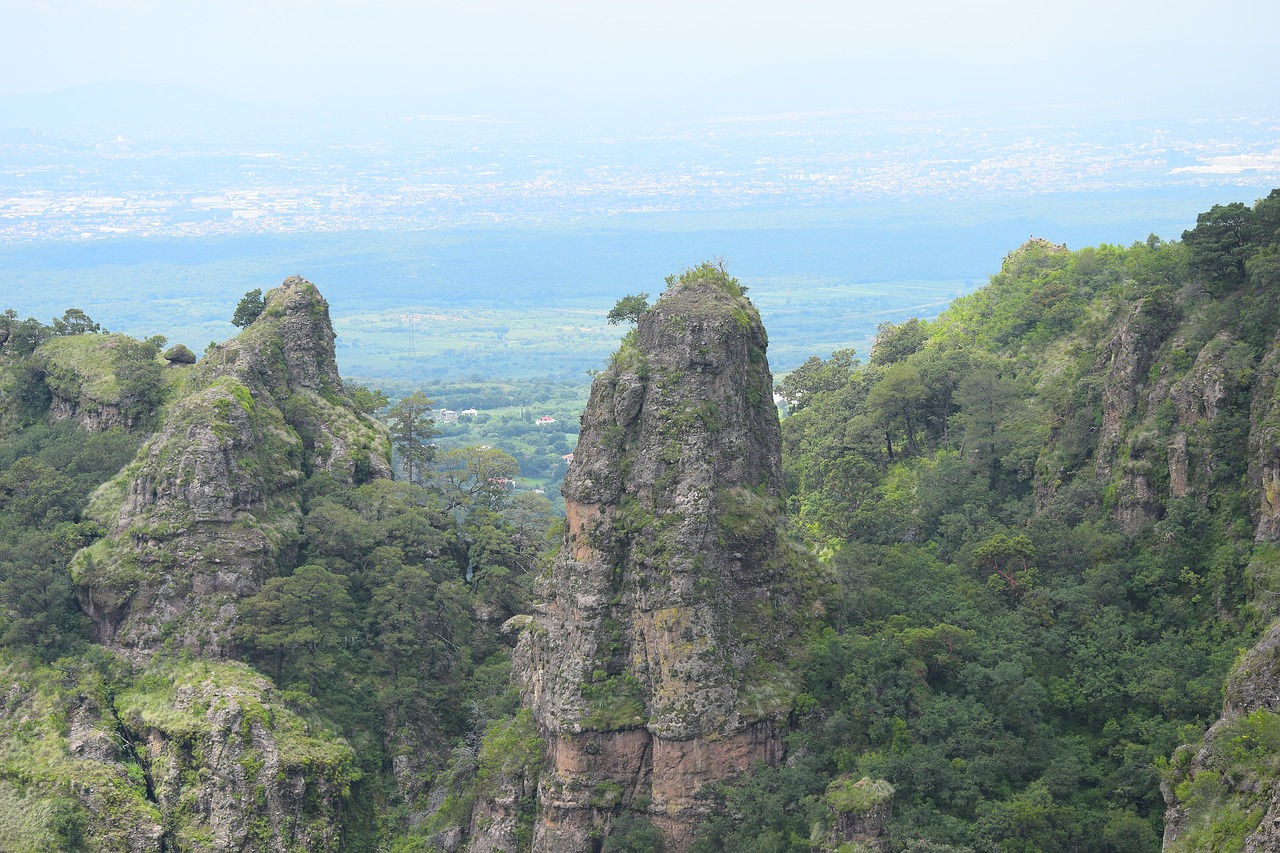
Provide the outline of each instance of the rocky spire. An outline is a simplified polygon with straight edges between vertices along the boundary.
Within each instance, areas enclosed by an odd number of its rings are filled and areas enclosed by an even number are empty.
[[[215,656],[225,646],[236,600],[256,592],[275,558],[296,545],[301,516],[296,489],[308,470],[322,470],[349,482],[390,475],[389,447],[384,428],[352,408],[338,377],[327,303],[311,283],[294,276],[266,295],[264,312],[236,338],[217,346],[194,367],[181,392],[169,403],[159,430],[141,449],[134,462],[96,493],[89,512],[109,534],[77,555],[72,567],[83,603],[104,643],[123,650],[149,651],[168,641]]]
[[[665,838],[665,850],[684,850],[705,807],[696,796],[704,784],[781,757],[777,722],[788,713],[795,690],[788,662],[809,602],[798,588],[807,561],[784,542],[781,504],[780,433],[766,354],[767,339],[757,312],[734,279],[705,264],[671,283],[594,381],[573,463],[564,485],[567,519],[563,550],[535,591],[541,603],[521,634],[514,665],[545,747],[532,849],[562,853],[592,850],[590,837],[606,836],[615,817],[627,810],[653,823]],[[494,829],[478,833],[472,850],[506,849],[501,819],[484,821]]]

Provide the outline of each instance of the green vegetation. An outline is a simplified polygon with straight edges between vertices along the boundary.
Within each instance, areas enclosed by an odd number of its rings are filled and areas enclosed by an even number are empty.
[[[807,850],[806,823],[823,824],[812,798],[846,790],[839,779],[882,778],[894,787],[889,849],[988,850],[1158,850],[1165,807],[1155,767],[1218,716],[1226,670],[1262,627],[1257,608],[1275,612],[1266,594],[1251,604],[1245,569],[1256,551],[1255,576],[1270,579],[1270,549],[1254,548],[1245,489],[1252,385],[1280,321],[1275,270],[1267,264],[1280,238],[1270,224],[1280,210],[1280,190],[1256,205],[1230,211],[1245,231],[1229,229],[1222,211],[1205,217],[1181,244],[1156,241],[1075,251],[1036,240],[1013,252],[986,288],[958,301],[936,321],[883,326],[868,365],[846,352],[808,362],[781,383],[792,414],[782,423],[791,526],[827,557],[832,582],[824,596],[828,630],[811,645],[798,726],[789,734],[793,760],[718,793],[743,822],[708,821],[695,850]],[[1195,827],[1185,849],[1236,849],[1266,807],[1251,792],[1275,780],[1272,714],[1262,712],[1238,721],[1214,739],[1214,771],[1187,777],[1177,789]],[[1201,375],[1225,377],[1214,420],[1176,408],[1172,382]],[[1171,495],[1168,444],[1180,431],[1207,462],[1186,472],[1188,497]],[[1107,383],[1132,389],[1134,404],[1120,415],[1114,440],[1100,430]],[[1134,378],[1116,371],[1134,358]]]
[[[235,326],[243,328],[253,323],[263,312],[266,306],[261,289],[255,289],[246,293],[236,306],[231,322]]]
[[[1201,769],[1191,778],[1180,765],[1190,760],[1190,746],[1180,749],[1168,770],[1178,798],[1187,812],[1186,831],[1170,849],[1174,851],[1243,851],[1245,838],[1258,827],[1268,806],[1268,797],[1262,793],[1280,777],[1280,715],[1266,710],[1257,711],[1216,728]]]
[[[712,281],[730,295],[736,298],[744,297],[748,289],[738,279],[728,275],[724,258],[717,258],[686,270],[678,275],[672,274],[666,278],[666,283],[669,288],[696,281]]]
[[[437,432],[434,426],[434,421],[429,415],[433,403],[420,391],[416,391],[399,401],[387,411],[386,417],[390,427],[391,441],[405,472],[406,480],[415,481],[415,468],[420,478],[424,466],[433,459],[435,447],[429,442]]]
[[[856,781],[850,777],[843,777],[835,780],[827,787],[823,800],[833,811],[844,813],[862,813],[891,800],[894,792],[893,786],[883,780],[874,780],[864,777]]]
[[[154,417],[170,382],[159,357],[160,347],[156,341],[139,341],[124,335],[84,334],[53,338],[40,347],[37,358],[43,372],[43,382],[54,395],[81,410],[97,411],[108,407],[118,411],[120,420],[128,426],[143,425],[144,420]]]
[[[606,318],[609,325],[616,325],[624,322],[634,324],[638,322],[640,316],[649,309],[648,292],[643,292],[638,294],[623,296],[608,313]]]
[[[87,623],[77,604],[67,566],[74,552],[102,533],[98,525],[84,518],[88,492],[131,460],[141,438],[118,428],[88,436],[68,422],[33,426],[0,445],[0,645],[26,650],[47,661],[81,650],[87,638]]]
[[[810,851],[836,818],[892,802],[886,838],[891,851],[1157,851],[1168,783],[1188,817],[1178,850],[1237,850],[1260,822],[1280,768],[1280,717],[1267,708],[1226,720],[1204,736],[1221,711],[1223,677],[1276,614],[1277,548],[1253,542],[1258,453],[1253,440],[1276,424],[1272,350],[1280,316],[1280,191],[1255,205],[1216,206],[1177,242],[1076,250],[1034,240],[1010,254],[989,284],[934,320],[883,324],[865,365],[849,349],[806,361],[780,383],[790,411],[783,424],[786,516],[794,538],[822,561],[821,607],[784,617],[817,622],[785,659],[805,663],[780,672],[770,650],[747,664],[743,713],[788,718],[787,761],[705,789],[709,809],[694,851]],[[268,730],[307,790],[304,821],[321,812],[318,778],[336,786],[343,850],[430,850],[433,833],[468,827],[476,800],[515,791],[518,844],[528,843],[544,743],[510,683],[510,638],[498,626],[531,610],[533,580],[548,563],[558,530],[550,498],[507,488],[520,475],[553,491],[575,439],[584,383],[455,381],[399,390],[387,417],[405,481],[369,480],[374,435],[362,414],[386,410],[388,395],[352,384],[353,411],[334,389],[273,403],[230,376],[192,389],[201,368],[167,370],[157,356],[164,342],[109,335],[74,309],[50,325],[0,316],[0,674],[11,692],[0,714],[0,834],[14,850],[125,849],[130,837],[159,826],[182,849],[208,840],[188,793],[160,805],[163,784],[194,791],[214,758],[201,752],[211,713],[235,696],[237,768],[256,780],[268,765],[251,734]],[[246,427],[261,439],[253,453],[229,457],[245,481],[286,482],[288,506],[267,503],[249,520],[282,546],[255,593],[237,601],[232,661],[206,662],[166,647],[153,662],[130,663],[92,644],[70,570],[132,574],[167,572],[162,543],[143,561],[110,563],[113,541],[161,542],[183,519],[156,519],[114,538],[103,527],[125,501],[127,478],[145,464],[178,477],[175,447],[152,446],[134,462],[143,435],[120,428],[91,433],[48,417],[52,396],[123,408],[138,425],[166,412],[177,426],[206,426],[231,444]],[[585,680],[586,726],[606,730],[645,725],[644,690],[607,647]],[[775,500],[753,490],[716,493],[714,537],[748,543],[783,521]],[[604,851],[654,850],[654,826],[624,808],[620,785],[601,784],[593,802],[614,812]],[[711,279],[742,304],[736,323],[752,322],[742,285],[712,262],[670,280]],[[715,400],[673,414],[672,429],[727,427]],[[331,444],[366,454],[351,483],[322,471]],[[623,505],[620,529],[653,527],[643,507]],[[617,366],[647,373],[635,343],[624,338]],[[478,414],[435,424],[432,399]],[[762,601],[759,624],[782,617]],[[244,334],[268,335],[268,317]]]
[[[583,728],[600,731],[610,731],[641,726],[648,722],[644,700],[645,691],[635,676],[628,673],[609,675],[602,670],[595,670],[590,681],[582,687],[582,696],[589,713],[579,721]]]

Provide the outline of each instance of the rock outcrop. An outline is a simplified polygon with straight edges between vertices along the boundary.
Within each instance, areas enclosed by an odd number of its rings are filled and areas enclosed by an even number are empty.
[[[154,344],[111,334],[56,337],[35,351],[57,417],[73,418],[87,429],[158,426],[127,467],[95,493],[88,513],[107,533],[75,556],[71,568],[84,609],[109,652],[98,663],[111,677],[88,665],[33,677],[15,664],[13,685],[0,706],[0,741],[41,743],[1,770],[31,786],[32,796],[75,817],[95,850],[158,853],[165,851],[334,851],[352,848],[350,808],[361,775],[351,746],[318,716],[304,717],[269,680],[241,662],[228,661],[237,602],[294,561],[301,532],[301,486],[317,472],[349,485],[392,474],[386,428],[356,410],[338,378],[327,306],[313,284],[294,277],[266,296],[264,312],[235,339],[215,347],[198,364],[164,368]],[[56,838],[65,820],[31,824],[29,838]],[[0,819],[24,796],[0,784]]]
[[[353,750],[343,739],[288,709],[268,680],[242,664],[230,662],[179,662],[159,665],[116,700],[121,726],[146,773],[146,785],[160,812],[168,818],[167,842],[178,850],[337,851],[343,849],[341,810],[352,783],[360,778]],[[146,849],[165,850],[164,844]]]
[[[1255,524],[1255,541],[1268,543],[1280,541],[1280,341],[1262,360],[1255,378],[1250,420],[1248,477],[1250,482]]]
[[[1227,679],[1222,714],[1198,743],[1178,748],[1162,787],[1168,808],[1165,817],[1164,849],[1169,852],[1220,849],[1224,844],[1252,853],[1280,849],[1280,781],[1275,777],[1274,758],[1280,726],[1280,620],[1266,629],[1260,641],[1240,658]],[[1280,404],[1276,386],[1280,375],[1280,342],[1275,343],[1256,365],[1252,349],[1234,341],[1225,331],[1203,346],[1191,369],[1173,388],[1170,397],[1176,409],[1178,431],[1170,448],[1170,496],[1207,496],[1222,455],[1213,453],[1215,438],[1247,430],[1247,482],[1254,523],[1253,536],[1256,546],[1247,572],[1256,619],[1276,619],[1275,586],[1280,574],[1280,497]],[[1247,424],[1241,415],[1247,404]]]
[[[267,679],[240,662],[171,660],[150,665],[127,684],[107,685],[92,665],[63,665],[60,670],[34,670],[0,653],[0,672],[7,686],[0,698],[0,738],[14,746],[0,763],[0,819],[6,831],[0,850],[89,849],[106,853],[162,853],[175,850],[220,853],[235,851],[337,851],[345,849],[342,812],[360,775],[351,746],[319,721],[305,719],[287,705]],[[13,780],[27,790],[20,799],[7,787]],[[20,819],[14,812],[26,806],[35,819]]]
[[[887,848],[884,832],[892,809],[893,788],[886,780],[874,780],[864,777],[856,781],[852,777],[843,776],[830,783],[822,800],[831,812],[831,824],[821,850],[837,852],[850,849],[867,853],[883,853]]]
[[[810,601],[801,590],[807,560],[784,542],[780,489],[780,433],[765,350],[768,341],[756,311],[731,278],[705,265],[671,284],[593,383],[574,460],[564,486],[567,515],[564,548],[550,571],[536,583],[537,613],[523,627],[515,657],[516,676],[546,747],[538,788],[534,851],[590,851],[620,813],[628,812],[653,822],[665,839],[664,850],[683,851],[707,805],[697,796],[705,784],[781,758],[778,723],[788,713],[796,686],[787,660],[795,651]],[[510,832],[476,826],[471,850],[511,850]],[[489,809],[488,827],[510,827],[511,818]]]
[[[154,346],[120,334],[89,334],[53,337],[36,350],[36,362],[43,374],[44,384],[49,391],[50,415],[53,419],[73,421],[86,431],[99,432],[114,428],[138,428],[152,415],[163,394],[167,378],[163,374]]]
[[[345,397],[335,362],[327,305],[313,285],[295,276],[267,295],[264,313],[237,338],[220,345],[187,372],[158,429],[129,467],[95,494],[89,513],[109,534],[76,556],[72,572],[101,641],[116,650],[149,652],[167,643],[216,657],[226,650],[236,601],[257,591],[276,559],[287,556],[296,545],[300,524],[298,487],[311,471],[323,471],[347,483],[390,475],[389,446],[384,428],[356,411]]]

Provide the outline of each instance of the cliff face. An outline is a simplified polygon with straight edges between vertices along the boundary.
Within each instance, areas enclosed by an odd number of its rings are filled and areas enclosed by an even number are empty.
[[[640,814],[659,828],[670,851],[686,848],[703,807],[696,796],[703,785],[781,756],[776,723],[789,711],[794,685],[786,664],[808,604],[797,586],[803,559],[789,551],[781,536],[779,427],[765,351],[767,341],[757,313],[732,280],[705,266],[671,285],[593,384],[572,468],[564,484],[567,518],[563,551],[535,589],[541,602],[518,642],[514,669],[547,750],[538,788],[534,851],[587,851],[624,809]],[[510,815],[490,815],[489,830],[477,828],[472,850],[511,849]]]
[[[1199,289],[1190,288],[1162,306],[1138,302],[1118,317],[1097,364],[1101,383],[1101,418],[1094,458],[1094,474],[1108,489],[1111,515],[1126,534],[1139,537],[1160,521],[1174,501],[1195,502],[1203,511],[1232,513],[1239,537],[1254,542],[1253,559],[1245,570],[1252,601],[1243,616],[1265,625],[1278,614],[1273,598],[1280,574],[1275,543],[1280,542],[1280,414],[1280,341],[1248,341],[1237,328],[1209,324],[1212,304]],[[1232,849],[1260,851],[1280,849],[1280,782],[1271,757],[1280,744],[1280,623],[1272,623],[1258,644],[1243,654],[1228,678],[1221,716],[1199,742],[1178,748],[1162,783],[1166,804],[1164,850],[1173,851]],[[1225,601],[1217,606],[1224,619],[1235,604]]]
[[[224,652],[237,600],[256,592],[274,560],[294,547],[300,523],[297,487],[310,471],[321,470],[347,482],[389,475],[389,448],[383,429],[356,411],[344,397],[335,362],[327,305],[313,285],[295,276],[267,295],[264,313],[237,338],[215,348],[183,378],[156,434],[143,446],[134,462],[96,494],[89,514],[109,531],[106,537],[76,556],[73,568],[83,604],[105,645],[144,653],[169,642],[213,656]]]
[[[1280,623],[1274,624],[1261,641],[1241,658],[1228,679],[1222,716],[1209,730],[1199,744],[1179,747],[1162,787],[1167,804],[1163,849],[1167,851],[1195,851],[1225,849],[1225,840],[1233,836],[1243,845],[1230,848],[1256,853],[1280,849],[1280,784],[1274,764],[1280,720]]]

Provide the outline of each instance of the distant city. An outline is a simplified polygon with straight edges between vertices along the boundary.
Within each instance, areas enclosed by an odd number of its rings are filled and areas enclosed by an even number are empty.
[[[888,200],[985,200],[1118,190],[1280,185],[1280,115],[1151,121],[1090,120],[1070,110],[1041,109],[1032,121],[983,114],[843,112],[607,126],[537,120],[501,121],[487,117],[410,116],[364,132],[280,125],[266,132],[198,138],[194,133],[147,133],[72,140],[44,131],[10,130],[0,138],[0,244],[103,238],[416,229],[492,224],[549,225],[597,222],[622,214],[820,208]]]

